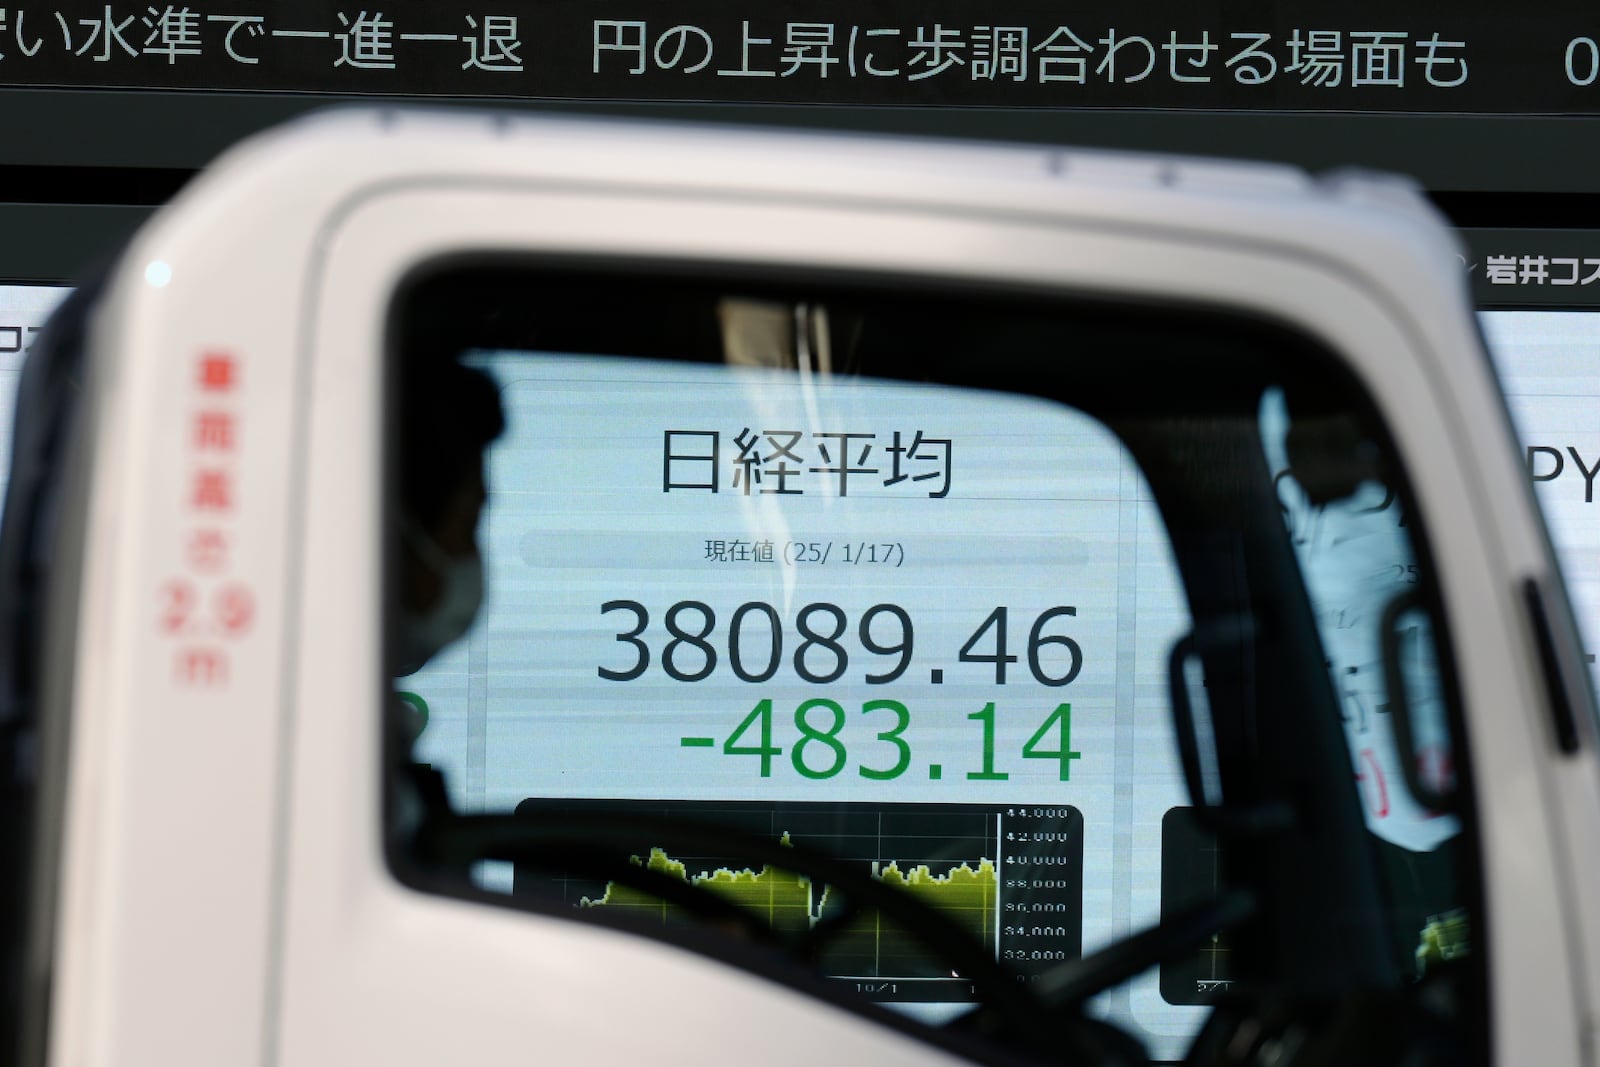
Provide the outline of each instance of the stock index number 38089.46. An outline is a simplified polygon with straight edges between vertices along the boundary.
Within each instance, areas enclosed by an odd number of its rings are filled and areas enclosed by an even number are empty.
[[[764,683],[774,678],[787,662],[801,681],[830,685],[849,671],[852,653],[868,657],[863,679],[869,686],[897,682],[912,666],[917,634],[910,611],[894,603],[873,604],[854,619],[837,603],[807,603],[795,613],[791,628],[773,605],[755,600],[735,607],[720,634],[717,612],[702,600],[681,600],[668,607],[661,619],[667,638],[655,654],[647,634],[652,620],[648,607],[636,600],[617,599],[601,604],[601,615],[618,614],[622,627],[613,638],[629,650],[615,666],[599,665],[599,678],[624,683],[643,677],[655,662],[666,676],[679,682],[700,682],[713,677],[723,665],[742,683]],[[974,628],[955,652],[955,663],[983,665],[999,686],[1017,674],[1007,668],[1025,660],[1032,681],[1051,688],[1071,684],[1084,666],[1079,642],[1057,630],[1078,613],[1072,605],[1045,608],[1013,629],[1007,606],[994,607]],[[943,682],[942,667],[929,673],[934,684]],[[1026,624],[1026,641],[1016,643]],[[846,643],[853,630],[853,649]]]

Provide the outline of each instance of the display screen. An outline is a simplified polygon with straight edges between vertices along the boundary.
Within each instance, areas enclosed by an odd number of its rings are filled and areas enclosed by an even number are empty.
[[[32,285],[0,285],[0,499],[10,472],[11,438],[11,420],[16,390],[25,354],[51,313],[71,291],[69,287]]]
[[[1524,453],[1525,462],[1560,561],[1594,678],[1596,640],[1600,635],[1600,524],[1597,520],[1597,477],[1600,473],[1600,423],[1595,414],[1600,401],[1600,312],[1580,310],[1494,310],[1479,315]]]
[[[455,804],[468,810],[615,812],[645,818],[707,821],[826,852],[940,907],[1023,975],[1035,975],[1161,916],[1163,816],[1187,801],[1170,737],[1165,657],[1190,623],[1164,531],[1136,464],[1100,422],[1056,403],[1017,396],[761,370],[525,353],[486,353],[470,361],[495,378],[508,428],[489,453],[485,611],[467,639],[400,684],[430,711],[418,756],[446,772]],[[926,948],[868,921],[841,934],[824,969],[858,993],[926,1015],[970,1005],[974,991]],[[824,886],[726,854],[674,852],[642,833],[628,848],[646,865],[756,903],[778,929],[826,923],[832,906]],[[622,886],[569,874],[501,868],[486,875],[499,889],[555,893],[578,908],[623,910],[680,921],[662,902]],[[1186,991],[1170,1004],[1153,973],[1117,1006],[1148,1034],[1187,1034],[1199,1009]]]

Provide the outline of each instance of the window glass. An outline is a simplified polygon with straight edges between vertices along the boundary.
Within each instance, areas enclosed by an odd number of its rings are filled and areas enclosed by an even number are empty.
[[[1168,1061],[1240,1018],[1213,1009],[1257,990],[1390,990],[1419,981],[1424,924],[1472,901],[1455,892],[1461,819],[1379,814],[1354,780],[1369,749],[1387,774],[1398,751],[1362,740],[1391,697],[1372,687],[1391,644],[1417,729],[1409,747],[1454,754],[1438,644],[1422,597],[1388,613],[1381,592],[1433,589],[1404,526],[1366,478],[1312,477],[1331,457],[1296,463],[1296,427],[1354,427],[1358,455],[1394,471],[1364,400],[1326,355],[1256,325],[1163,312],[781,284],[483,268],[423,280],[402,302],[392,617],[396,754],[389,829],[400,874],[427,887],[678,940],[689,930],[750,934],[750,922],[810,964],[824,988],[934,1024],[965,1025],[975,1013],[1053,1004],[1055,1025],[1083,1009]],[[1378,844],[1444,856],[1449,903],[1414,922]],[[1302,545],[1310,514],[1360,543],[1329,554]],[[1192,725],[1206,785],[1192,787],[1180,757],[1183,724]],[[1329,619],[1337,604],[1364,615],[1359,638]]]

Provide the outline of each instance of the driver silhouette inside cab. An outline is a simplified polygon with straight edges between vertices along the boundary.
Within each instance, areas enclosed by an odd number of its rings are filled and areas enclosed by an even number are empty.
[[[484,570],[477,531],[486,499],[485,453],[506,424],[495,383],[484,373],[449,360],[411,369],[402,383],[395,571],[391,661],[397,679],[414,673],[469,630],[485,595]],[[410,823],[448,803],[443,781],[435,771],[412,762],[409,780],[414,788],[401,790],[402,821]],[[427,720],[420,706],[397,695],[391,701],[391,725],[402,762],[406,761]]]

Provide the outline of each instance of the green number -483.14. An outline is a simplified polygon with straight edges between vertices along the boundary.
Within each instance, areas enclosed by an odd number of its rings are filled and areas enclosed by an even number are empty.
[[[789,760],[798,775],[815,780],[832,778],[844,771],[850,761],[845,736],[850,717],[841,703],[823,697],[805,700],[794,709],[792,720],[797,737],[788,750]],[[904,735],[911,725],[912,715],[903,703],[888,698],[867,701],[858,709],[861,724],[874,732],[870,755],[856,763],[858,776],[871,780],[893,780],[905,774],[913,762],[912,747]],[[755,757],[761,778],[772,776],[774,762],[784,754],[784,747],[774,742],[774,708],[772,699],[763,699],[743,718],[720,745],[724,755]],[[1060,781],[1069,781],[1072,761],[1082,758],[1071,744],[1071,703],[1063,702],[1047,715],[1020,748],[1020,758],[1055,760]],[[1009,779],[1009,772],[996,768],[996,706],[992,701],[966,718],[979,725],[974,734],[978,768],[964,773],[967,780],[998,781]],[[715,737],[683,737],[682,747],[713,748],[717,743]],[[930,763],[927,773],[931,779],[943,778],[943,767]]]

